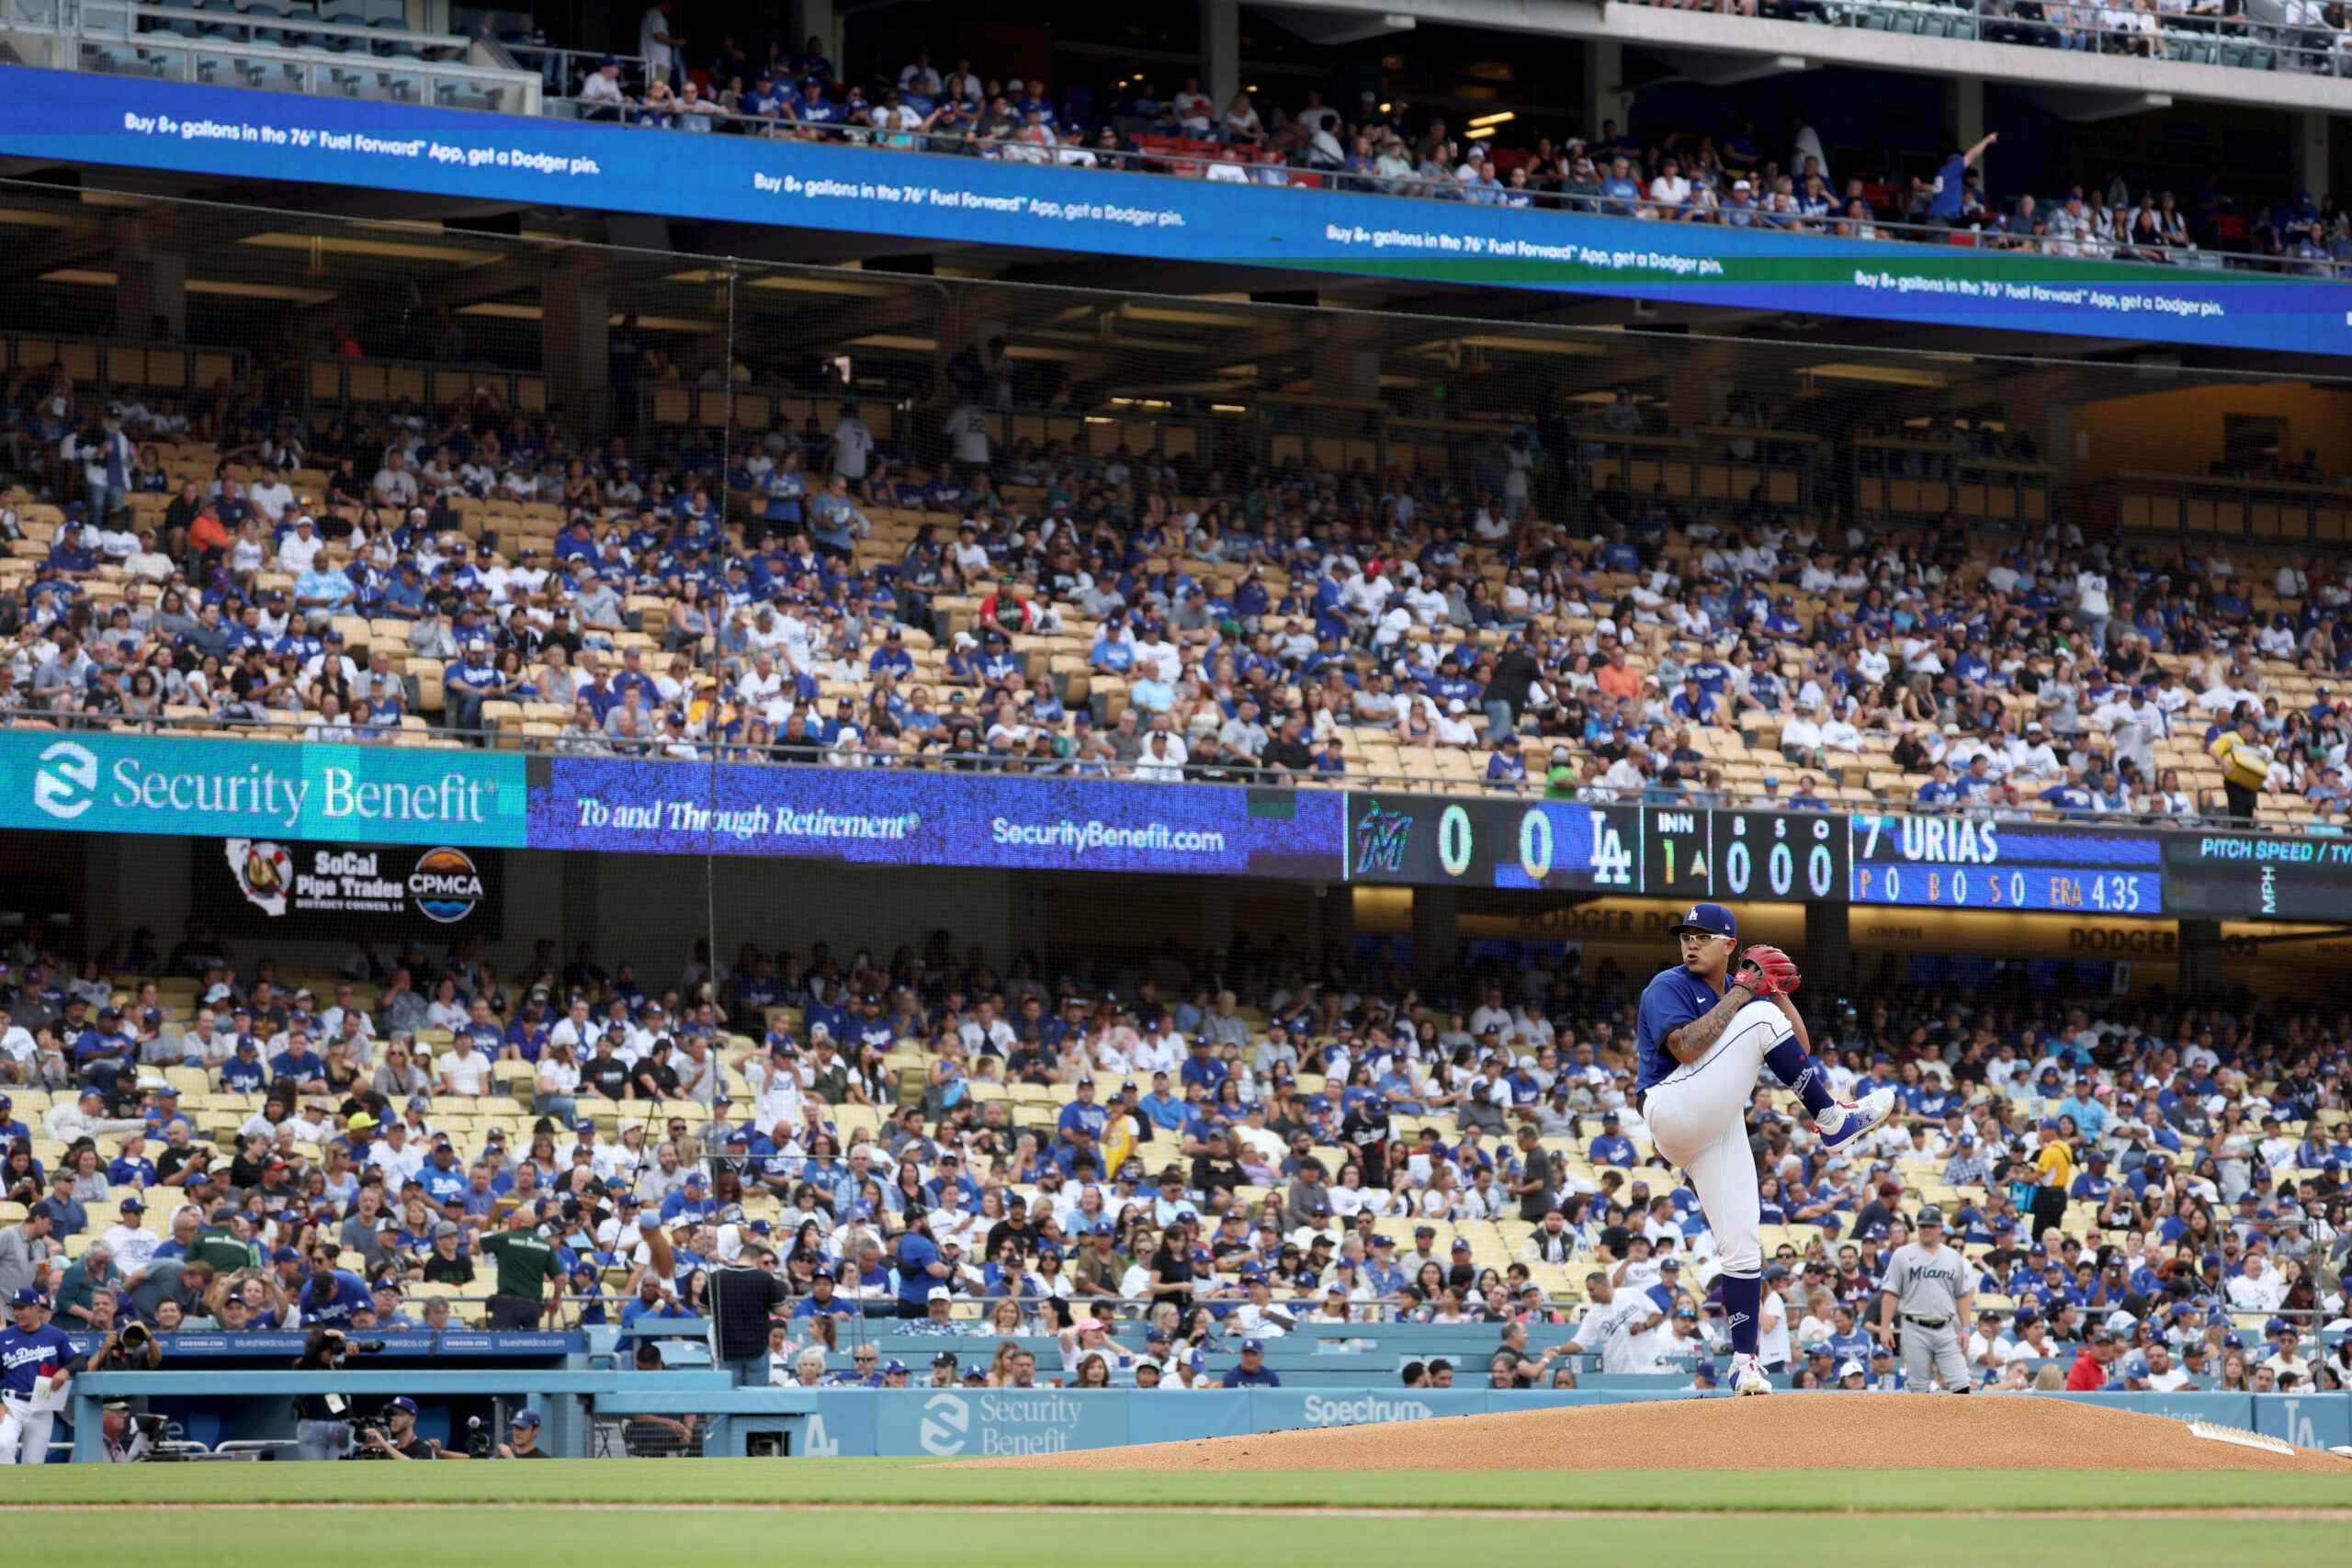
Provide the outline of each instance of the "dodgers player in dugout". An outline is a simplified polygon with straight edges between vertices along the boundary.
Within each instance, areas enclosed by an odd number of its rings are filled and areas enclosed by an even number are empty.
[[[55,1415],[64,1406],[69,1378],[85,1364],[68,1335],[50,1323],[46,1303],[39,1291],[28,1286],[16,1291],[10,1304],[13,1322],[0,1331],[0,1466],[19,1464],[39,1465],[46,1461]]]
[[[1758,1359],[1761,1284],[1759,1185],[1744,1114],[1756,1079],[1765,1066],[1802,1099],[1825,1154],[1843,1148],[1886,1120],[1895,1100],[1893,1089],[1882,1089],[1855,1103],[1834,1100],[1789,994],[1801,984],[1797,967],[1783,951],[1764,945],[1750,946],[1734,969],[1738,931],[1733,912],[1720,904],[1695,904],[1675,929],[1682,963],[1658,972],[1644,991],[1638,1015],[1636,1096],[1657,1152],[1686,1173],[1716,1242],[1725,1312],[1733,1345],[1731,1388],[1737,1396],[1768,1393],[1772,1387]]]

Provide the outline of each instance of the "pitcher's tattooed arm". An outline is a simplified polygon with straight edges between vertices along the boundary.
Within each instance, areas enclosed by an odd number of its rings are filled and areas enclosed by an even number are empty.
[[[1753,997],[1745,986],[1735,982],[1712,1010],[1669,1034],[1664,1043],[1666,1050],[1678,1063],[1688,1064],[1701,1058],[1715,1043],[1731,1020]]]

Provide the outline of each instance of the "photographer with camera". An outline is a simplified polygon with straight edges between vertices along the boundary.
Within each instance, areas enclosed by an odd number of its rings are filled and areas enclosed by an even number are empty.
[[[307,1461],[344,1459],[352,1444],[351,1406],[344,1395],[330,1389],[298,1395],[294,1404],[297,1422],[297,1457]],[[294,1368],[298,1371],[317,1371],[341,1369],[349,1354],[368,1354],[383,1349],[383,1341],[348,1341],[342,1329],[320,1325],[312,1327]]]
[[[167,1425],[164,1416],[135,1413],[131,1400],[114,1398],[104,1401],[101,1429],[102,1463],[142,1462],[155,1458],[157,1446],[163,1439]]]
[[[142,1323],[133,1321],[113,1328],[109,1313],[107,1327],[101,1341],[89,1354],[88,1370],[112,1371],[154,1370],[161,1366],[163,1359],[161,1347],[153,1333]]]
[[[360,1460],[424,1461],[465,1460],[469,1455],[446,1451],[438,1439],[418,1438],[415,1430],[419,1406],[406,1395],[394,1398],[377,1417],[360,1421],[356,1429],[358,1451],[351,1457]]]

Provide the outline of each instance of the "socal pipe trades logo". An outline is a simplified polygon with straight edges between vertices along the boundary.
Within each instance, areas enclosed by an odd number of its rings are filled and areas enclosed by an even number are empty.
[[[241,894],[254,906],[273,918],[297,913],[402,915],[410,908],[438,924],[460,922],[481,906],[486,896],[481,873],[466,852],[446,845],[424,852],[403,877],[396,868],[405,852],[314,847],[295,852],[274,840],[233,838],[224,842],[224,856]]]

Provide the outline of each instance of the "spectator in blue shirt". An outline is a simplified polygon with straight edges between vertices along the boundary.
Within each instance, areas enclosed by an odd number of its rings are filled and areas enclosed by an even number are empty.
[[[1187,1118],[1187,1107],[1182,1100],[1170,1093],[1169,1075],[1164,1071],[1154,1071],[1151,1090],[1138,1101],[1138,1108],[1155,1126],[1172,1131],[1182,1126]]]
[[[1063,1139],[1069,1139],[1074,1132],[1086,1134],[1090,1150],[1099,1141],[1108,1123],[1108,1110],[1095,1102],[1095,1084],[1091,1077],[1080,1078],[1075,1089],[1076,1100],[1063,1108],[1057,1120],[1057,1129]]]
[[[1636,1152],[1633,1143],[1621,1133],[1619,1113],[1611,1111],[1603,1113],[1601,1134],[1593,1140],[1589,1150],[1589,1160],[1595,1165],[1612,1165],[1630,1169],[1636,1162]]]
[[[1261,1387],[1278,1387],[1282,1384],[1279,1376],[1264,1365],[1264,1347],[1261,1339],[1246,1338],[1240,1342],[1238,1365],[1226,1371],[1220,1384],[1226,1388]]]
[[[259,1057],[259,1042],[247,1032],[236,1037],[232,1055],[221,1064],[219,1076],[224,1092],[245,1094],[256,1092],[266,1086],[270,1077],[267,1066]]]

